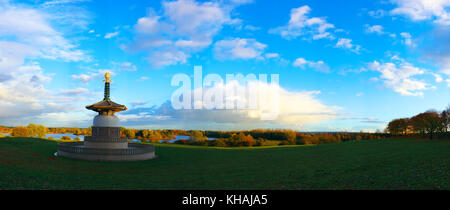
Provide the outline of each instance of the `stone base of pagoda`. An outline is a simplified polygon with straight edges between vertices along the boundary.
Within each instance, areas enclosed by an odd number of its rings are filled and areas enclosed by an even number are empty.
[[[109,122],[108,119],[115,119],[111,117],[106,117],[94,122],[94,126],[92,128],[92,136],[85,136],[84,142],[79,142],[59,143],[58,146],[57,155],[59,156],[76,159],[96,161],[133,161],[146,160],[156,158],[153,145],[128,143],[128,139],[120,136],[120,128],[114,126],[115,124]]]
[[[83,142],[67,142],[63,143],[58,143],[57,155],[63,157],[77,159],[93,161],[134,161],[147,160],[157,158],[155,154],[154,146],[146,144],[138,144],[130,143],[127,148],[117,148],[119,149],[104,148],[86,147]]]

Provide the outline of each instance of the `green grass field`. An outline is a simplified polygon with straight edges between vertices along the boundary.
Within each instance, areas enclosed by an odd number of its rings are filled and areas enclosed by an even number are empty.
[[[55,157],[52,155],[56,150],[56,142],[38,139],[0,137],[0,189],[450,189],[450,140],[431,141],[416,139],[382,140],[351,142],[310,146],[292,146],[268,148],[227,149],[156,144],[158,159],[138,162],[92,162]]]

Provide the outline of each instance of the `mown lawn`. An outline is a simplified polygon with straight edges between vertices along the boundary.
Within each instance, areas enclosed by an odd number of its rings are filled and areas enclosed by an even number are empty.
[[[416,139],[382,140],[351,142],[310,146],[299,146],[246,149],[224,149],[156,144],[158,159],[138,162],[93,162],[54,157],[53,154],[56,150],[56,142],[39,139],[0,137],[0,189],[446,189],[450,189],[450,140],[431,141]]]

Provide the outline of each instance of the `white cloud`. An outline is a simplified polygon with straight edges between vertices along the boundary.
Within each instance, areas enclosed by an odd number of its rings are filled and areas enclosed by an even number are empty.
[[[393,38],[395,38],[398,36],[394,33],[391,33],[384,31],[384,27],[380,25],[372,25],[366,24],[364,25],[365,29],[365,32],[369,34],[373,34],[374,33],[378,35],[387,35]]]
[[[187,60],[190,56],[191,55],[185,53],[185,52],[177,50],[168,50],[166,51],[161,51],[152,53],[151,55],[147,57],[147,60],[155,67],[160,67],[178,64],[183,64],[187,62]]]
[[[443,25],[450,25],[450,14],[448,10],[450,6],[450,0],[393,0],[391,1],[398,6],[389,12],[393,15],[404,15],[408,17],[414,21],[433,20],[435,23]]]
[[[41,36],[50,35],[55,35],[56,31],[50,26],[45,18],[45,15],[37,10],[31,9],[19,8],[9,5],[5,5],[7,6],[0,7],[0,32],[4,35],[15,35],[22,40],[31,41],[35,41],[35,38],[38,39],[44,38]],[[28,36],[31,34],[36,34],[40,36],[38,37]]]
[[[45,115],[68,112],[72,107],[73,103],[77,101],[60,94],[56,91],[48,90],[43,86],[52,80],[53,74],[46,74],[37,61],[44,59],[52,59],[62,61],[85,61],[91,59],[81,50],[77,49],[76,43],[68,40],[62,32],[66,30],[60,29],[61,19],[52,14],[46,12],[48,8],[34,7],[30,5],[9,3],[9,1],[0,1],[0,41],[0,84],[0,124],[16,125],[20,125],[25,122],[32,122]],[[76,18],[68,20],[75,25]]]
[[[411,34],[406,32],[402,32],[401,34],[400,32],[400,36],[403,38],[402,43],[408,46],[414,47],[415,45],[412,40],[412,38]]]
[[[253,31],[257,31],[262,29],[259,27],[254,26],[250,25],[247,25],[243,28],[246,30]]]
[[[88,11],[83,3],[91,0],[55,0],[53,1],[46,1],[42,3],[39,7],[41,9],[46,13],[51,15],[50,17],[54,25],[57,25],[62,28],[66,31],[74,31],[74,29],[78,29],[87,30],[90,23],[90,20],[92,17],[91,13]],[[38,3],[43,1],[33,1]]]
[[[379,25],[373,25],[371,26],[367,24],[365,25],[366,29],[366,32],[369,33],[375,33],[379,35],[383,34],[384,33],[383,28],[383,26]]]
[[[214,2],[206,2],[202,3],[196,2],[192,0],[179,0],[177,1],[167,2],[163,2],[164,11],[164,15],[175,25],[175,30],[180,34],[186,34],[190,36],[204,36],[208,38],[216,33],[221,29],[222,25],[226,23],[231,21],[230,14],[228,10],[218,3]],[[203,34],[199,34],[199,32],[203,32]]]
[[[55,5],[68,4],[73,3],[86,2],[91,0],[48,0],[50,1],[45,1],[42,5],[44,6]]]
[[[304,69],[307,67],[308,67],[321,72],[329,72],[329,66],[322,61],[316,61],[318,62],[313,61],[309,61],[303,58],[298,58],[293,62],[293,66],[296,67],[298,67]]]
[[[138,81],[145,81],[150,79],[150,77],[143,76],[139,78]]]
[[[358,55],[361,48],[361,46],[360,45],[356,45],[352,43],[352,39],[342,38],[340,38],[337,42],[335,46],[337,48],[342,48],[347,49],[355,53],[358,53]]]
[[[394,90],[402,95],[413,96],[422,96],[423,92],[422,91],[430,88],[429,84],[423,81],[418,80],[412,77],[424,74],[426,70],[416,67],[409,63],[403,62],[399,64],[391,63],[380,63],[375,61],[370,63],[368,67],[370,70],[377,71],[381,73],[379,79],[383,81],[385,86]]]
[[[430,73],[435,77],[435,81],[438,83],[441,83],[443,80],[442,76],[438,74],[434,73]]]
[[[131,104],[133,107],[145,105],[149,102],[139,101],[132,101]]]
[[[18,67],[15,71],[11,72],[13,78],[9,80],[0,83],[0,123],[10,125],[23,125],[24,122],[28,123],[34,121],[36,117],[50,113],[67,112],[73,106],[69,103],[64,103],[64,97],[55,96],[57,94],[44,88],[44,84],[49,82],[51,79],[51,75],[45,75],[38,63],[33,62],[24,64]]]
[[[278,58],[281,56],[277,53],[267,53],[263,56],[266,56],[264,57],[270,59],[273,58]]]
[[[105,39],[109,39],[115,37],[116,36],[121,32],[116,31],[118,32],[106,33],[104,37]]]
[[[377,18],[381,18],[385,16],[386,15],[386,11],[382,10],[383,9],[379,9],[374,11],[369,11],[368,14],[372,17]]]
[[[447,66],[447,68],[442,69],[441,72],[449,76],[450,76],[450,62],[446,64]]]
[[[293,64],[295,67],[303,67],[309,62],[307,61],[303,58],[299,58],[295,60]]]
[[[238,4],[245,4],[252,3],[255,1],[253,0],[229,0],[233,3]]]
[[[119,69],[123,71],[137,71],[137,67],[130,62],[126,62],[122,63],[117,65],[119,65]]]
[[[214,48],[214,56],[218,59],[222,60],[231,59],[260,59],[264,58],[261,55],[267,46],[267,45],[261,43],[253,39],[233,38],[235,39],[228,39],[219,41],[215,43]]]
[[[311,8],[306,5],[301,7],[292,9],[290,15],[290,19],[287,25],[276,28],[269,30],[270,33],[280,34],[283,38],[290,39],[296,38],[300,36],[306,35],[310,35],[312,39],[333,39],[334,37],[328,30],[336,27],[332,24],[328,23],[324,17],[308,17],[307,14],[311,12]]]
[[[61,59],[65,61],[72,61],[89,60],[89,58],[83,51],[76,49],[76,45],[72,43],[61,35],[62,34],[51,26],[49,15],[39,10],[26,7],[21,7],[9,4],[8,2],[0,4],[0,37],[7,37],[10,42],[14,42],[22,44],[26,46],[34,51],[35,56],[43,57],[49,59]]]
[[[138,32],[145,34],[153,34],[157,32],[158,32],[159,29],[162,29],[163,23],[159,23],[160,16],[148,16],[150,17],[145,17],[139,18],[135,27]]]
[[[137,33],[135,41],[132,45],[126,47],[127,50],[148,51],[150,54],[147,60],[155,67],[161,67],[169,65],[181,64],[186,63],[191,54],[202,50],[210,46],[215,35],[226,25],[233,25],[241,22],[237,19],[231,18],[231,13],[236,6],[249,1],[229,2],[233,5],[226,4],[226,2],[199,2],[192,0],[177,0],[175,1],[162,1],[162,14],[156,14],[156,12],[151,12],[146,16],[138,19],[137,23],[134,27]],[[162,56],[162,60],[158,60],[158,56]]]
[[[126,120],[125,124],[132,125],[143,125],[151,127],[155,126],[168,125],[172,127],[182,126],[183,129],[214,129],[229,130],[236,129],[240,130],[245,129],[262,128],[266,127],[271,128],[279,126],[285,128],[299,128],[303,126],[318,123],[336,118],[336,111],[340,109],[339,107],[325,105],[314,96],[321,92],[315,91],[289,91],[275,85],[257,82],[250,82],[249,86],[256,89],[256,93],[269,93],[273,91],[278,91],[279,95],[278,100],[279,107],[278,108],[279,117],[272,121],[264,121],[260,120],[261,113],[267,112],[267,110],[275,111],[276,107],[269,105],[263,109],[237,110],[216,109],[208,110],[204,109],[198,110],[174,110],[169,102],[163,104],[158,108],[144,108],[132,109],[120,115],[121,120]],[[226,84],[216,84],[212,87],[203,89],[203,93],[211,91],[225,92],[230,89],[246,89],[247,87],[238,83],[237,80]],[[247,103],[246,98],[228,96],[224,95],[224,101],[229,101],[236,102],[240,101]]]
[[[202,41],[184,40],[179,40],[175,42],[175,46],[183,48],[203,48],[209,46],[211,43],[211,41]]]
[[[395,38],[398,36],[394,33],[392,33],[384,31],[384,27],[380,25],[373,25],[365,24],[364,26],[365,28],[365,32],[369,34],[386,35],[390,36],[391,38]]]
[[[73,96],[88,95],[92,95],[92,94],[88,89],[84,88],[77,88],[73,89],[67,89],[61,90],[57,93],[59,94],[67,96]]]

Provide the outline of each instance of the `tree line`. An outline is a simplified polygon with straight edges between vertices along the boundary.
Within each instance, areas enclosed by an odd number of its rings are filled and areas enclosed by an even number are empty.
[[[20,127],[15,127],[12,129],[11,136],[18,137],[26,137],[41,138],[45,138],[48,131],[47,127],[46,127],[42,125],[32,124],[30,123],[27,127],[19,126]]]
[[[401,118],[390,121],[387,127],[387,132],[394,135],[403,135],[418,134],[424,136],[428,136],[431,140],[435,137],[442,137],[446,138],[450,137],[449,130],[450,132],[450,104],[446,109],[441,112],[434,110],[430,110],[416,115],[410,118]]]
[[[329,143],[335,143],[349,141],[372,140],[378,140],[390,138],[391,134],[377,133],[362,133],[364,132],[356,133],[343,132],[331,133],[302,133],[287,129],[256,129],[258,130],[242,131],[189,131],[190,135],[189,139],[175,141],[174,143],[178,144],[197,145],[204,146],[225,147],[258,146],[292,145],[311,145]],[[209,140],[208,138],[214,137],[214,140]]]
[[[42,125],[34,124],[30,123],[27,127],[23,126],[15,127],[10,130],[11,136],[16,137],[23,137],[42,138],[46,138],[46,134],[56,133],[54,129],[50,128],[48,128]],[[62,140],[72,140],[79,141],[81,140],[78,136],[73,139],[69,136],[63,136],[59,139]],[[71,130],[75,133],[81,133],[77,135],[84,135],[80,132],[76,131],[80,129],[77,128],[72,128]],[[55,139],[52,137],[47,138],[51,140]],[[68,133],[70,132],[66,132],[64,133]]]
[[[140,129],[136,129],[121,127],[120,129],[121,137],[126,137],[130,139],[137,139],[142,141],[140,142],[159,142],[162,140],[166,140],[175,139],[177,135],[181,135],[188,134],[184,131],[179,130],[163,129],[158,130]]]

